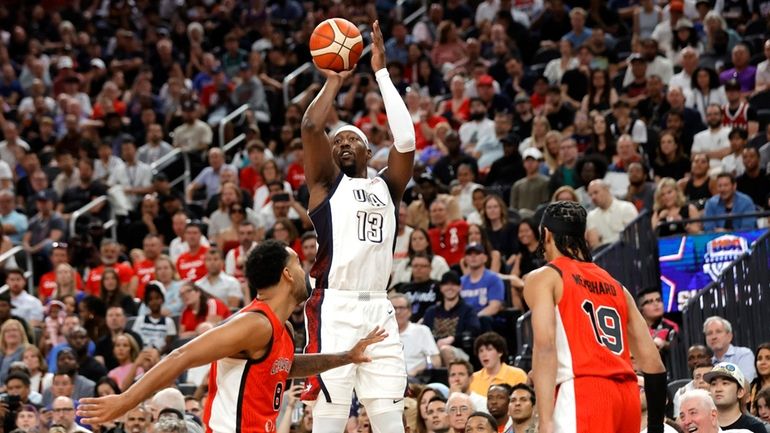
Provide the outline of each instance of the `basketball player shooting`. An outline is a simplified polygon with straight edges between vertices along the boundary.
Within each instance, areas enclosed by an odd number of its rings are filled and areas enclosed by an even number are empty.
[[[550,263],[530,273],[524,287],[524,296],[531,309],[534,345],[532,362],[539,420],[539,433],[589,433],[640,432],[640,400],[636,374],[630,362],[632,353],[645,378],[645,390],[648,403],[648,433],[662,433],[666,398],[666,373],[657,349],[651,338],[645,322],[627,290],[604,270],[592,262],[591,253],[585,240],[586,212],[577,202],[556,202],[548,205],[541,221],[540,251]]]
[[[393,307],[386,297],[387,282],[391,271],[398,205],[412,173],[415,144],[414,128],[408,110],[390,79],[386,66],[384,44],[379,24],[376,20],[372,27],[371,66],[381,92],[394,142],[388,157],[388,166],[372,179],[367,179],[367,162],[371,155],[366,135],[355,126],[344,126],[333,132],[330,140],[324,129],[328,111],[334,110],[333,101],[352,71],[338,72],[320,69],[327,81],[304,115],[301,134],[305,158],[305,175],[310,194],[309,205],[310,215],[318,235],[318,253],[310,275],[316,279],[316,286],[305,306],[308,341],[305,353],[333,353],[364,336],[373,325],[383,327],[388,334],[387,339],[369,347],[372,363],[336,368],[309,378],[301,399],[313,405],[313,433],[338,433],[344,430],[348,416],[353,390],[366,408],[374,433],[402,433],[403,398],[406,385],[405,364]]]
[[[209,394],[203,418],[208,433],[274,433],[287,377],[303,378],[327,369],[353,362],[368,362],[370,358],[363,353],[369,345],[382,341],[388,336],[380,329],[376,328],[355,344],[351,350],[343,353],[319,355],[294,355],[293,333],[288,318],[296,306],[307,298],[305,274],[297,254],[282,243],[269,239],[256,247],[249,255],[246,265],[246,275],[254,301],[222,324],[208,331],[171,353],[122,394],[102,397],[81,399],[78,412],[85,424],[96,425],[117,419],[164,387],[172,386],[174,381],[186,369],[212,363],[209,378]]]

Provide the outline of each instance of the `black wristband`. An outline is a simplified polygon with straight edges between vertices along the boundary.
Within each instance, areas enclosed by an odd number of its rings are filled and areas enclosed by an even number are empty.
[[[647,402],[647,429],[648,433],[663,433],[664,429],[665,410],[667,397],[667,374],[664,372],[652,374],[648,373],[643,373],[644,379],[644,386]]]

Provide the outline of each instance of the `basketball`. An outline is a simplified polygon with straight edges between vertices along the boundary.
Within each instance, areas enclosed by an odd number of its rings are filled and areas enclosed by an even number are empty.
[[[352,70],[355,66],[361,55],[363,48],[363,40],[361,34],[355,25],[349,21],[341,18],[332,18],[324,21],[315,28],[310,38],[309,45],[314,64],[321,69],[327,69],[337,72]]]

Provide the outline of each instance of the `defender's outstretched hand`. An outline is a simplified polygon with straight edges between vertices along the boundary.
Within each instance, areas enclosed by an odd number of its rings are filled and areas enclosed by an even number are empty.
[[[378,20],[375,20],[372,26],[371,37],[372,41],[371,58],[371,63],[372,71],[376,72],[386,67],[385,50],[384,41]]]
[[[358,341],[356,345],[351,348],[348,354],[352,363],[357,363],[370,362],[372,358],[364,354],[366,348],[370,345],[384,340],[388,335],[385,330],[379,327],[375,327],[367,336]]]

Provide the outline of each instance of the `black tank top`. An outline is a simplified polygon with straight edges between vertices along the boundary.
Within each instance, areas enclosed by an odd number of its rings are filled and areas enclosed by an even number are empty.
[[[659,237],[670,236],[676,234],[686,234],[686,227],[684,223],[674,221],[668,222],[662,220],[659,225],[656,229]],[[690,218],[689,211],[689,206],[686,204],[680,207],[679,214],[683,220]]]
[[[695,204],[698,209],[702,209],[705,205],[706,200],[708,200],[712,195],[709,188],[709,180],[705,181],[701,186],[695,186],[692,178],[687,181],[684,192],[685,196],[694,204]]]

